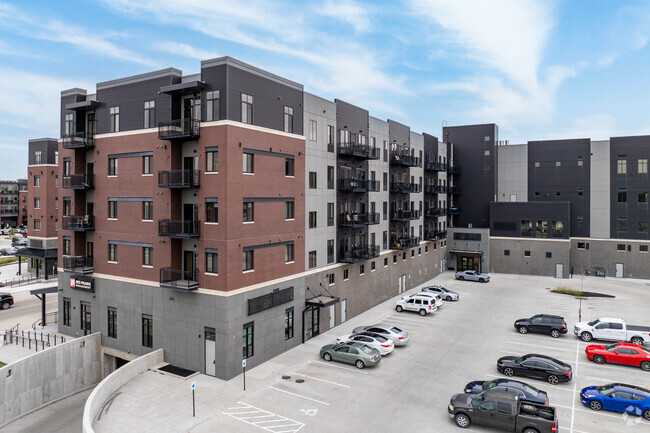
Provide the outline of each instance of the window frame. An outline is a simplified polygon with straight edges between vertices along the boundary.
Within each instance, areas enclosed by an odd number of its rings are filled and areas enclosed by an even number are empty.
[[[206,173],[218,173],[218,151],[206,151]]]
[[[146,314],[142,314],[141,318],[142,332],[142,347],[153,348],[153,319],[152,315]]]
[[[117,308],[109,306],[107,308],[107,337],[110,338],[117,339]]]
[[[153,266],[153,247],[142,247],[142,266]]]
[[[254,320],[253,322],[249,322],[243,325],[242,330],[242,355],[243,359],[247,359],[254,356]]]

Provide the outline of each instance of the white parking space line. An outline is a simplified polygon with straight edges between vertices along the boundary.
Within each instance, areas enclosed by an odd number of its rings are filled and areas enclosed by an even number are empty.
[[[301,398],[315,402],[328,406],[330,406],[330,404],[329,403],[318,400],[308,397],[304,396],[291,392],[277,388],[272,386],[268,386],[268,388],[281,392],[282,392]]]
[[[552,388],[549,389],[556,390],[561,390],[570,392],[575,393],[579,393],[579,391],[570,389],[564,388],[560,386],[556,386]],[[502,375],[498,375],[487,373],[489,374],[485,374],[485,376],[497,378],[507,378],[506,376]],[[515,378],[514,378],[513,380],[519,380]]]
[[[577,408],[573,408],[577,413],[578,412],[589,413],[594,415],[598,415],[613,418],[622,419],[621,415],[616,415],[589,410]],[[572,407],[560,405],[555,403],[551,406],[560,407],[566,409],[572,409],[572,408]],[[576,430],[571,430],[574,431]]]
[[[506,343],[510,343],[514,344],[527,346],[536,347],[547,349],[563,351],[574,352],[574,349],[563,349],[554,347],[535,344],[518,342],[512,341],[505,341]]]
[[[573,398],[572,405],[572,412],[571,417],[570,432],[573,433],[574,420],[575,410],[575,398]],[[577,377],[578,367],[578,357],[580,353],[580,347],[578,344],[576,347],[576,360],[575,373]],[[573,388],[574,392],[577,391],[577,383],[574,379],[574,386]]]
[[[586,432],[578,430],[572,429],[574,430],[570,430],[570,428],[566,427],[565,427],[560,426],[559,428],[565,430],[569,430],[575,433],[588,433],[590,432]]]
[[[299,373],[295,373],[295,371],[293,374],[307,378],[315,380],[320,381],[334,385],[347,388],[349,389],[351,388],[350,386],[341,384],[323,379],[317,378],[312,376],[304,375]]]
[[[239,401],[237,406],[228,408],[228,410],[221,413],[248,424],[273,433],[296,433],[306,424],[273,413],[247,404]],[[260,420],[256,421],[253,419],[264,418],[270,417],[274,418],[270,420]],[[241,416],[255,413],[260,414],[257,416]]]
[[[354,369],[335,365],[332,365],[324,362],[318,361],[312,361],[310,362],[315,363],[333,368],[336,368],[344,370],[351,372],[368,375],[368,373],[363,371],[359,371],[358,369]]]

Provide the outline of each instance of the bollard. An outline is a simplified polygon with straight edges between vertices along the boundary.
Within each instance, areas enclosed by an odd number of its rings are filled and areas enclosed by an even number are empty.
[[[28,347],[31,351],[31,339],[28,339]]]
[[[48,342],[47,340],[48,343],[48,346],[50,346],[50,334],[48,334],[47,338]]]

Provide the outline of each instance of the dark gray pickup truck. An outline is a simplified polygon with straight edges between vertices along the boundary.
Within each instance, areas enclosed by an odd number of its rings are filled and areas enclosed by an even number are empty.
[[[467,394],[457,394],[452,397],[448,409],[449,416],[462,428],[467,428],[473,423],[490,427],[508,432],[525,433],[554,433],[559,431],[555,408],[519,400],[515,394],[495,388],[477,395]]]

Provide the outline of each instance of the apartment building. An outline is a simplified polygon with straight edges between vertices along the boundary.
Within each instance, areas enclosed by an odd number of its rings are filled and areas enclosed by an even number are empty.
[[[18,216],[18,205],[19,201],[18,196],[18,182],[16,181],[4,180],[6,181],[0,181],[0,226],[3,228],[11,228],[17,226]]]
[[[27,205],[27,198],[28,184],[27,179],[18,179],[18,211],[17,224],[20,228],[22,226],[26,227],[28,222]]]
[[[372,118],[368,111],[341,100],[329,101],[303,91],[304,86],[229,57],[202,61],[200,74],[186,75],[172,68],[97,84],[94,94],[78,88],[61,92],[61,135],[58,174],[62,181],[58,219],[62,222],[59,232],[60,332],[72,336],[101,331],[107,372],[137,356],[162,346],[169,363],[226,379],[239,374],[242,358],[252,367],[440,273],[445,265],[447,216],[451,201],[441,189],[426,191],[427,207],[438,210],[424,218],[425,182],[446,187],[458,176],[446,171],[452,150],[432,136],[414,133],[404,124]],[[439,165],[423,167],[424,150]]]

